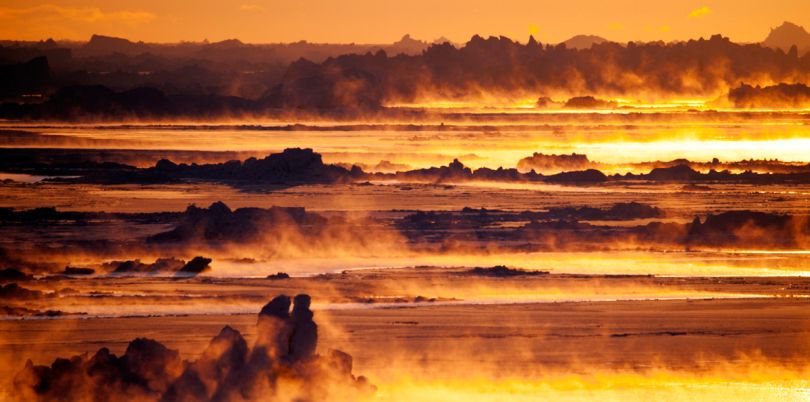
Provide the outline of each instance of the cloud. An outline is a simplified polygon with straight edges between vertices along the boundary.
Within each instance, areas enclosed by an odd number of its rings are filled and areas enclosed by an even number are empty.
[[[156,18],[155,14],[144,11],[135,11],[127,10],[106,12],[96,7],[65,7],[53,4],[46,4],[38,6],[25,8],[0,8],[0,19],[46,20],[55,18],[64,19],[86,23],[95,23],[106,22],[132,24],[141,24],[150,22]]]
[[[239,10],[241,11],[250,12],[254,12],[263,11],[264,9],[262,6],[254,4],[243,4],[239,6]]]
[[[689,13],[689,17],[692,18],[697,18],[702,17],[711,13],[711,9],[706,6],[704,6],[693,10]]]

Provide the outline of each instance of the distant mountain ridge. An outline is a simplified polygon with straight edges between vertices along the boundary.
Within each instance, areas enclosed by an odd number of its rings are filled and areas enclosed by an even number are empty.
[[[810,82],[810,52],[801,57],[793,43],[809,35],[803,28],[788,23],[774,30],[768,43],[791,43],[788,51],[760,44],[740,44],[720,35],[686,41],[616,43],[594,35],[576,36],[561,44],[543,44],[530,36],[528,42],[518,42],[508,38],[473,36],[467,43],[455,45],[440,39],[434,44],[407,36],[392,44],[382,45],[293,43],[287,44],[247,44],[235,39],[214,42],[164,44],[146,43],[100,35],[63,49],[54,41],[4,45],[0,41],[0,63],[10,71],[22,71],[13,82],[29,76],[31,84],[0,95],[0,101],[12,101],[7,105],[0,105],[0,115],[16,118],[80,118],[86,116],[219,116],[229,114],[261,113],[267,110],[304,110],[357,111],[380,110],[389,105],[418,104],[431,99],[460,100],[534,98],[549,104],[551,96],[569,98],[564,107],[591,108],[619,108],[603,99],[652,93],[672,97],[718,97],[743,84],[757,87]],[[754,92],[756,103],[805,104],[804,92],[788,86]],[[39,56],[48,63],[26,64]]]
[[[594,35],[576,35],[561,43],[566,45],[567,48],[572,49],[590,49],[593,45],[608,42],[608,40],[602,37]]]
[[[781,49],[788,52],[792,46],[797,46],[798,55],[802,55],[810,51],[810,34],[803,27],[793,23],[785,21],[778,27],[772,28],[768,36],[762,43],[765,46]]]
[[[102,55],[117,53],[132,55],[145,52],[147,48],[143,42],[133,42],[127,39],[107,36],[94,34],[86,44],[82,47],[82,51],[89,54]]]
[[[245,43],[237,39],[228,39],[217,42],[184,42],[175,44],[135,42],[125,38],[94,34],[87,42],[75,47],[74,51],[77,57],[101,57],[116,54],[134,56],[146,53],[160,54],[165,53],[182,54],[184,48],[188,50],[184,55],[189,56],[203,48],[226,49],[251,48],[255,51],[291,49],[296,55],[285,57],[290,61],[303,57],[317,61],[330,57],[336,57],[343,54],[373,52],[381,49],[393,55],[400,54],[416,55],[420,53],[429,47],[432,43],[427,41],[415,39],[406,33],[399,41],[388,44],[365,44],[313,43],[302,41],[293,43],[261,44]],[[438,43],[451,42],[442,36],[433,43]],[[314,52],[308,48],[312,48],[320,50]]]

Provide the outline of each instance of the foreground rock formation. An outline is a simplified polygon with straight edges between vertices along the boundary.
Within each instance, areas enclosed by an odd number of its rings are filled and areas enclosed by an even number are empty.
[[[29,360],[13,380],[15,398],[21,401],[240,401],[266,400],[291,401],[358,400],[374,391],[365,378],[352,375],[352,356],[333,349],[323,356],[316,353],[318,328],[313,318],[308,294],[295,296],[292,310],[290,297],[281,294],[262,308],[258,318],[256,341],[251,349],[239,331],[226,325],[211,341],[197,361],[182,360],[178,351],[170,349],[155,340],[139,338],[132,341],[120,358],[104,347],[88,359],[86,355],[57,359],[49,366],[36,366]]]

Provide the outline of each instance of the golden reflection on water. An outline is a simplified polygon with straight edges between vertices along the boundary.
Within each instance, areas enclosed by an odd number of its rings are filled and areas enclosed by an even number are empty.
[[[506,379],[495,381],[484,379],[474,380],[416,380],[404,379],[391,383],[380,383],[376,400],[383,401],[406,401],[410,400],[431,401],[531,401],[542,400],[565,401],[597,400],[602,401],[666,401],[679,400],[702,401],[806,401],[810,396],[810,381],[802,379],[753,379],[746,381],[730,381],[721,377],[703,378],[675,373],[646,376],[639,374],[615,374],[610,372],[587,377],[570,376],[554,379],[531,381],[520,379]]]
[[[479,118],[474,114],[461,113],[456,122],[447,115],[429,115],[417,121],[382,121],[316,122],[313,126],[328,127],[316,130],[301,126],[293,130],[284,129],[285,121],[244,121],[183,124],[179,122],[154,125],[146,123],[123,126],[109,125],[31,126],[4,124],[59,138],[63,142],[55,145],[35,138],[6,146],[27,146],[126,149],[253,152],[258,157],[290,147],[309,147],[323,154],[326,163],[359,163],[372,166],[383,160],[413,168],[444,165],[457,158],[470,167],[515,167],[519,160],[536,152],[559,154],[579,153],[588,155],[591,161],[617,165],[609,173],[631,170],[621,165],[639,162],[685,158],[695,161],[708,161],[716,157],[723,161],[735,161],[745,159],[774,159],[810,162],[810,128],[807,124],[807,115],[800,112],[778,114],[750,112],[740,113],[669,113],[627,116],[614,112],[603,115],[585,114],[573,117],[558,113],[540,117],[496,115]]]
[[[343,256],[339,259],[323,258],[302,258],[288,259],[280,258],[248,264],[221,260],[215,262],[213,273],[220,276],[262,277],[280,270],[301,275],[317,274],[325,272],[340,272],[346,270],[424,266],[449,267],[466,267],[503,265],[531,270],[546,271],[558,274],[613,275],[652,275],[677,277],[684,276],[729,277],[810,276],[810,259],[806,258],[807,252],[796,253],[770,252],[766,254],[752,254],[748,252],[675,252],[616,251],[612,252],[552,252],[530,253],[496,253],[476,255],[449,254],[428,254],[410,253],[400,256],[378,257]]]

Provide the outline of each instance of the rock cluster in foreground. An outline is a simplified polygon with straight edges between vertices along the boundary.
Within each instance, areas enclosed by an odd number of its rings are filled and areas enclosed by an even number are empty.
[[[316,353],[318,329],[310,309],[310,296],[301,294],[295,297],[294,304],[289,296],[279,295],[263,307],[258,317],[256,341],[251,349],[239,331],[226,325],[211,341],[197,361],[182,360],[178,351],[170,349],[155,340],[139,338],[132,341],[120,358],[104,347],[88,359],[86,355],[57,359],[49,366],[36,366],[29,360],[13,381],[15,397],[19,400],[34,401],[241,401],[264,400],[297,401],[356,400],[373,392],[373,387],[362,377],[352,375],[352,357],[344,352],[333,350],[324,356]]]

